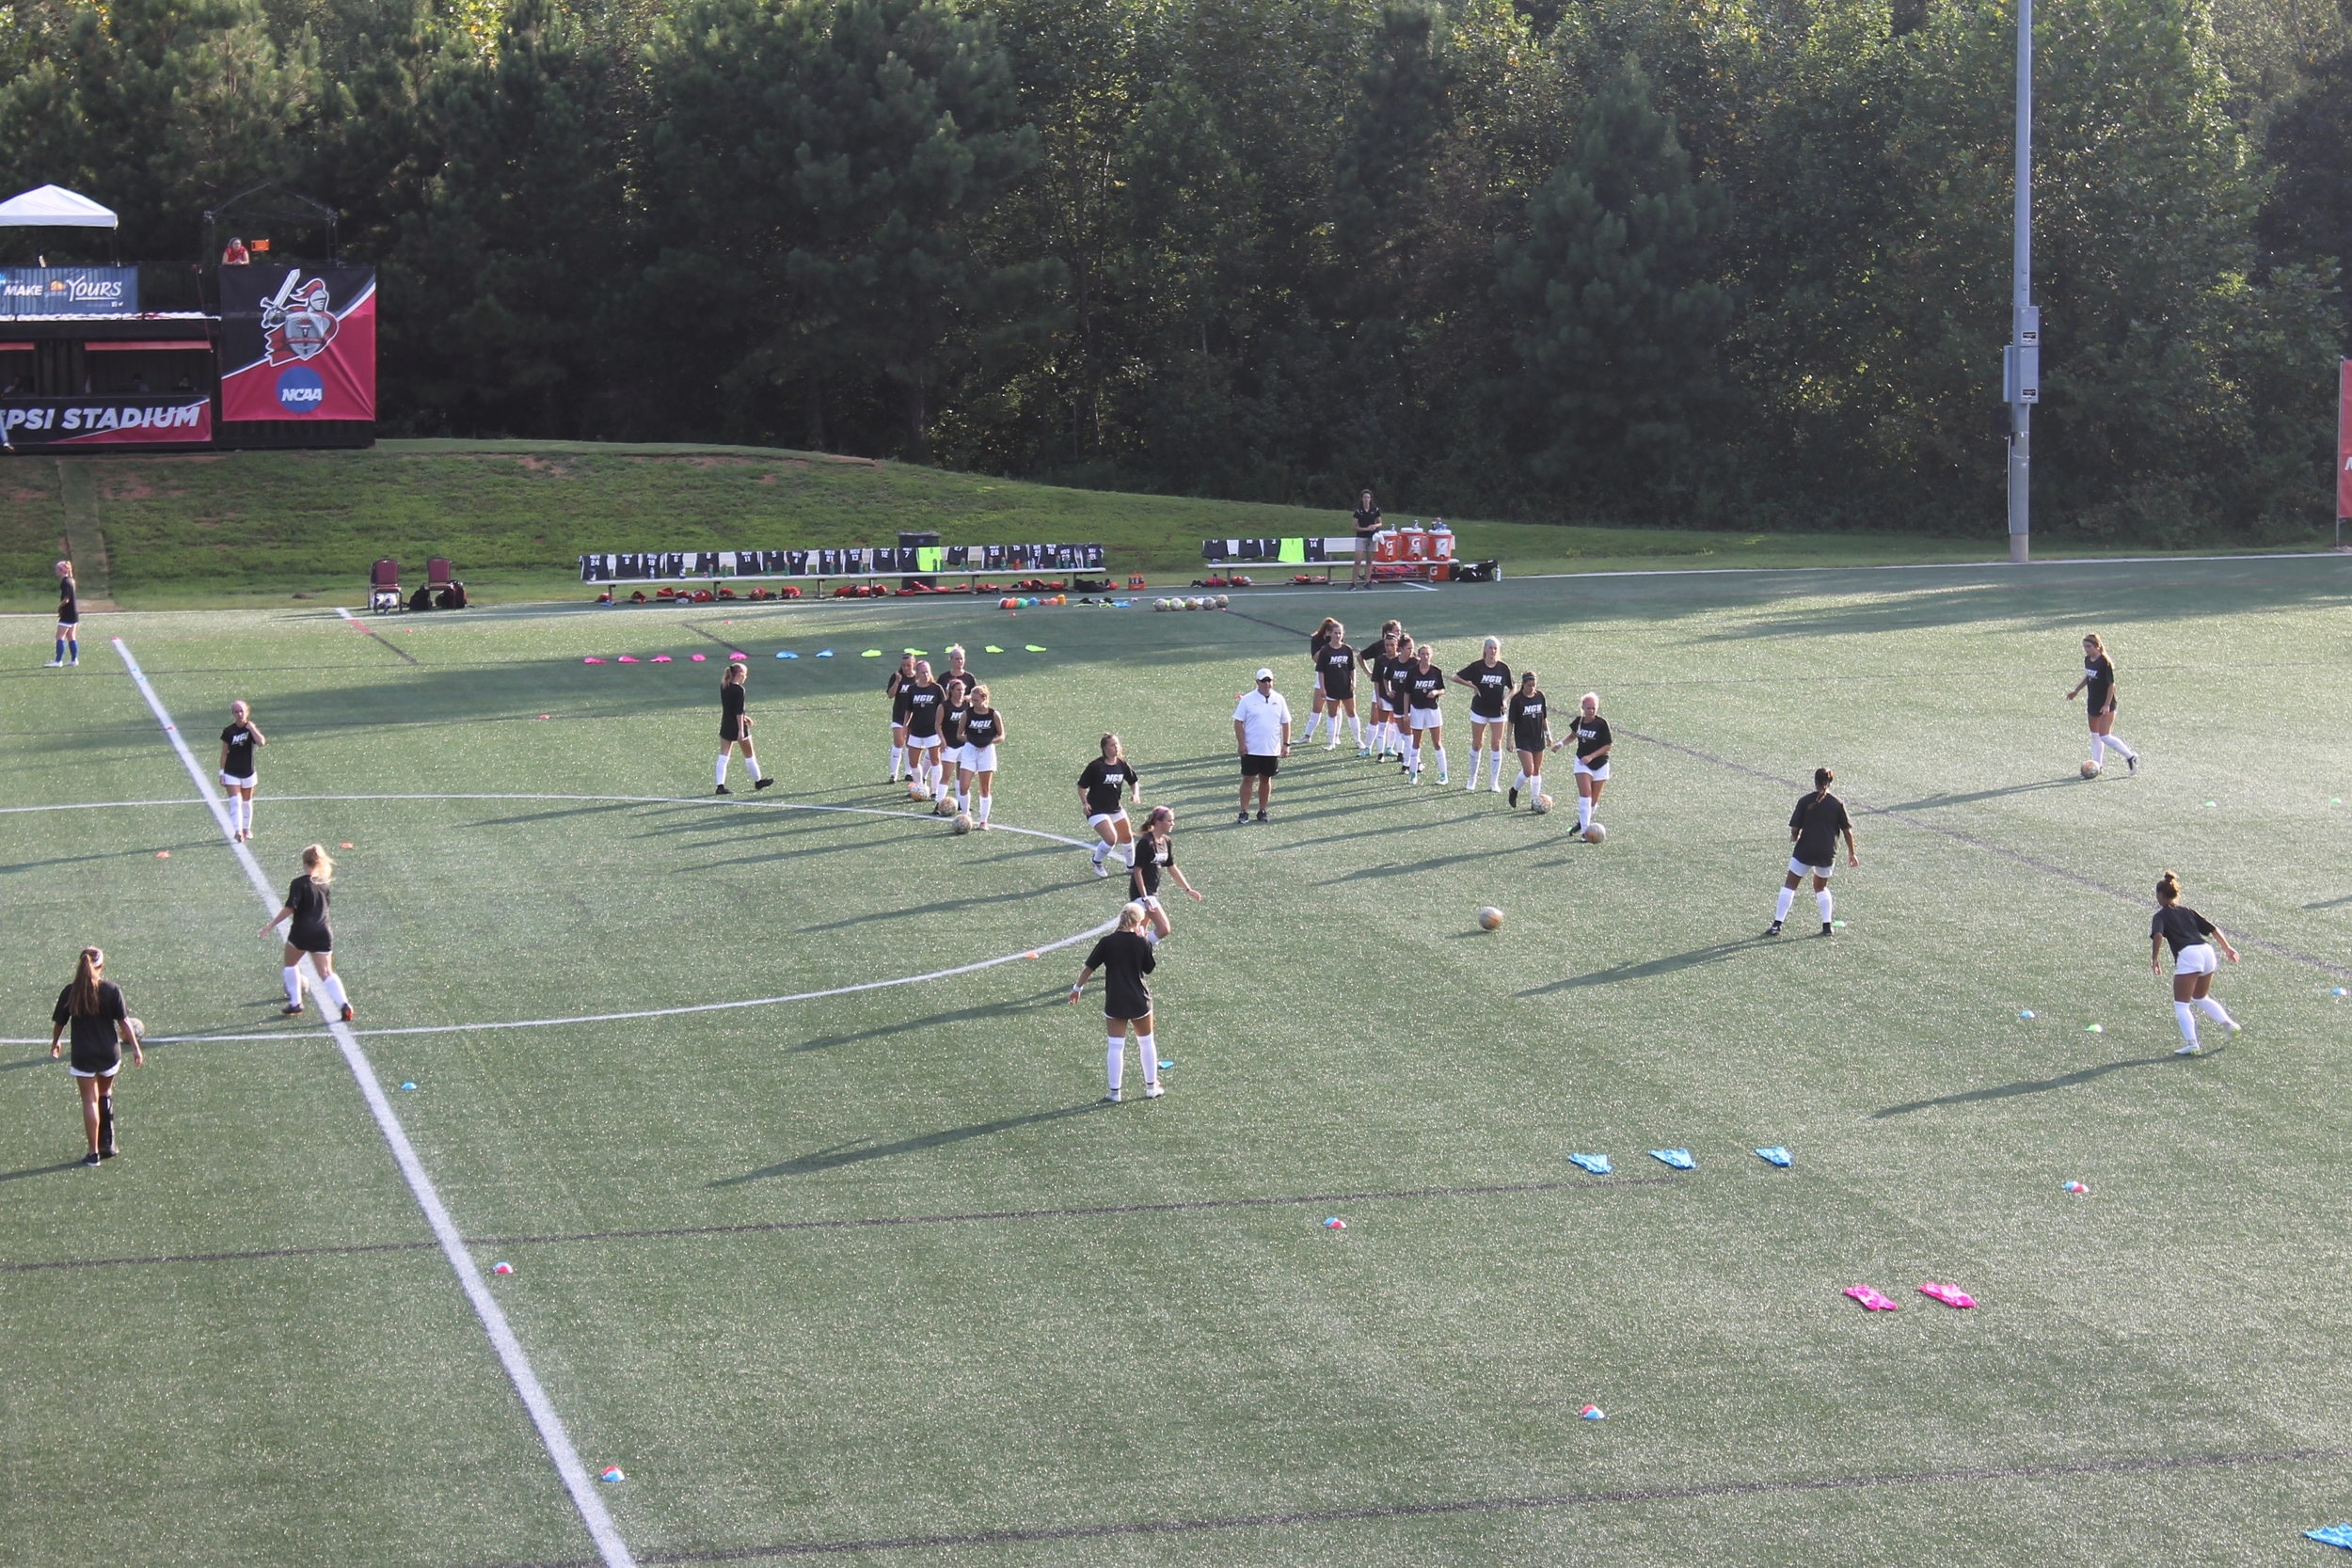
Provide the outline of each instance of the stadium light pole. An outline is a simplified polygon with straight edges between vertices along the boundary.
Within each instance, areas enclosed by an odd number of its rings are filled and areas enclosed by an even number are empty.
[[[2033,0],[2018,0],[2018,21],[2013,245],[2012,335],[2004,354],[2004,400],[2010,404],[2011,420],[2008,447],[2007,489],[2010,562],[2023,564],[2029,560],[2030,421],[2032,405],[2039,400],[2040,310],[2031,304],[2031,231],[2032,160],[2031,155]]]

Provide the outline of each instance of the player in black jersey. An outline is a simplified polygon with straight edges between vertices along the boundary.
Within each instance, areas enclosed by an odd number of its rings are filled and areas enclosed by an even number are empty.
[[[289,923],[284,944],[282,977],[289,1001],[281,1012],[292,1016],[303,1012],[300,961],[308,954],[317,973],[319,989],[344,1022],[352,1022],[354,1011],[333,965],[333,941],[329,919],[329,886],[335,866],[322,845],[312,844],[301,852],[304,873],[291,882],[283,908],[261,929],[267,936],[282,923]]]
[[[1319,704],[1330,721],[1330,736],[1325,750],[1335,750],[1341,744],[1343,713],[1351,724],[1360,755],[1365,746],[1364,720],[1358,716],[1354,684],[1358,659],[1357,652],[1345,640],[1344,628],[1333,621],[1331,636],[1317,654]]]
[[[2090,732],[2089,774],[2095,776],[2104,769],[2103,751],[2111,749],[2124,755],[2128,772],[2136,774],[2138,754],[2111,731],[2117,708],[2115,694],[2115,668],[2096,632],[2083,637],[2084,676],[2066,694],[2069,701],[2087,690],[2086,705]]]
[[[982,683],[973,689],[961,726],[972,810],[976,812],[976,827],[988,830],[993,802],[993,787],[999,762],[998,746],[1007,736],[1002,714],[993,707],[990,689]]]
[[[61,1041],[70,1025],[72,1054],[67,1067],[78,1089],[88,1151],[81,1163],[91,1167],[119,1153],[112,1095],[124,1044],[131,1047],[135,1064],[144,1066],[143,1046],[118,986],[102,978],[105,960],[103,952],[95,946],[82,948],[72,982],[60,993],[53,1011],[52,1060],[59,1057]]]
[[[56,620],[55,656],[47,667],[78,666],[78,598],[72,564],[69,559],[56,562],[59,594]]]
[[[1413,770],[1407,751],[1410,729],[1410,702],[1412,674],[1417,661],[1414,641],[1409,634],[1399,631],[1392,648],[1382,666],[1382,688],[1387,710],[1385,755],[1392,753],[1399,762],[1399,771],[1409,776]]]
[[[1507,704],[1514,685],[1511,670],[1502,661],[1500,639],[1491,636],[1485,638],[1480,659],[1455,673],[1454,680],[1471,689],[1470,718],[1472,769],[1467,788],[1470,793],[1479,790],[1481,767],[1487,752],[1492,756],[1491,792],[1502,792],[1502,768]]]
[[[2217,965],[2213,943],[2217,942],[2232,963],[2239,962],[2239,954],[2220,929],[2197,911],[2179,902],[2181,884],[2175,872],[2164,871],[2155,890],[2159,907],[2151,922],[2152,972],[2162,978],[2161,955],[2169,942],[2174,957],[2173,993],[2177,1025],[2185,1042],[2175,1054],[2195,1055],[2201,1052],[2194,1011],[2201,1011],[2225,1027],[2233,1040],[2242,1028],[2209,993]]]
[[[1146,1082],[1145,1098],[1158,1098],[1164,1092],[1159,1082],[1152,1000],[1147,977],[1156,968],[1152,943],[1143,933],[1149,915],[1142,904],[1131,902],[1122,908],[1117,929],[1096,942],[1069,995],[1073,1005],[1080,1000],[1086,981],[1099,969],[1105,973],[1104,1020],[1107,1033],[1106,1065],[1108,1086],[1104,1101],[1115,1103],[1120,1101],[1125,1039],[1131,1025],[1135,1031]]]
[[[1510,698],[1506,711],[1515,748],[1518,753],[1519,770],[1507,795],[1508,805],[1517,808],[1520,787],[1531,789],[1531,806],[1540,802],[1542,796],[1542,768],[1544,757],[1552,745],[1548,721],[1548,699],[1538,687],[1536,672],[1522,671],[1518,689]]]
[[[231,722],[222,731],[218,778],[227,794],[232,841],[249,842],[252,834],[255,773],[254,748],[267,744],[266,736],[251,722],[249,705],[242,700],[231,703]]]
[[[1138,840],[1130,871],[1131,897],[1145,908],[1150,918],[1149,939],[1155,943],[1171,934],[1171,926],[1158,896],[1163,872],[1197,902],[1203,900],[1201,893],[1191,885],[1177,863],[1172,848],[1173,809],[1164,805],[1152,808]]]
[[[947,666],[937,677],[943,687],[949,681],[960,678],[963,681],[967,694],[980,684],[978,673],[968,666],[965,649],[960,644],[950,644],[946,651]]]
[[[1589,691],[1581,698],[1579,714],[1571,730],[1577,752],[1572,774],[1578,789],[1579,835],[1588,835],[1595,825],[1594,814],[1610,773],[1609,757],[1613,739],[1608,722],[1599,713],[1599,697]]]
[[[1322,652],[1326,645],[1340,629],[1340,623],[1334,618],[1327,616],[1310,637],[1310,658],[1311,682],[1310,703],[1310,721],[1303,744],[1310,742],[1323,715],[1324,702]]]
[[[952,814],[944,800],[935,809],[939,815],[968,813],[971,775],[966,755],[965,721],[970,710],[970,690],[976,683],[952,674],[943,681],[947,698],[943,717],[941,756],[943,769],[953,782],[954,805]]]
[[[1130,792],[1137,804],[1142,804],[1138,774],[1123,756],[1123,744],[1117,734],[1104,734],[1100,740],[1100,755],[1084,768],[1076,781],[1080,802],[1089,826],[1101,841],[1092,850],[1092,867],[1097,877],[1106,877],[1105,857],[1122,844],[1130,847],[1123,861],[1131,869],[1135,862],[1132,823],[1121,802],[1122,789]]]
[[[1434,663],[1434,646],[1424,641],[1416,651],[1416,661],[1408,673],[1406,689],[1411,733],[1409,777],[1414,784],[1420,783],[1424,764],[1424,747],[1435,752],[1438,784],[1449,784],[1447,756],[1443,747],[1441,703],[1448,678]]]
[[[755,754],[752,734],[753,721],[747,712],[747,665],[731,662],[722,679],[721,695],[720,747],[715,764],[715,795],[724,796],[732,793],[725,782],[731,754],[739,749],[756,791],[769,787],[774,781],[762,775]]]
[[[1836,867],[1837,838],[1842,834],[1846,843],[1849,866],[1858,868],[1858,850],[1849,813],[1842,800],[1829,791],[1836,775],[1825,767],[1814,770],[1815,791],[1799,800],[1788,822],[1793,846],[1786,880],[1777,899],[1774,917],[1765,936],[1779,936],[1804,875],[1813,877],[1822,937],[1831,936],[1834,901],[1827,886]]]
[[[908,707],[907,734],[910,788],[930,796],[935,806],[947,799],[947,776],[942,772],[943,728],[947,692],[934,680],[928,659],[917,659],[913,679],[901,691]]]
[[[1369,679],[1372,714],[1372,733],[1369,745],[1359,745],[1359,755],[1384,761],[1390,752],[1391,716],[1388,706],[1388,673],[1390,664],[1396,655],[1398,637],[1403,633],[1398,622],[1392,619],[1383,623],[1379,641],[1371,648],[1359,654],[1359,660]]]
[[[905,760],[909,706],[906,691],[914,682],[915,660],[913,655],[903,655],[898,666],[885,680],[885,692],[892,702],[891,723],[892,744],[889,783],[896,785],[900,780]]]

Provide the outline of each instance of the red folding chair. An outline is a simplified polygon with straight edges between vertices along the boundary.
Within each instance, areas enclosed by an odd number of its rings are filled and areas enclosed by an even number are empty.
[[[403,609],[405,602],[400,589],[398,562],[389,557],[375,562],[371,571],[369,607],[372,612],[398,611]]]

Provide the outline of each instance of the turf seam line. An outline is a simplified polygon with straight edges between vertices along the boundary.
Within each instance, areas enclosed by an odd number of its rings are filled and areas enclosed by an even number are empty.
[[[734,653],[743,654],[747,658],[750,657],[747,650],[710,632],[701,626],[691,622],[683,623],[687,629],[707,640]]]
[[[1661,1175],[1636,1177],[1607,1182],[1554,1181],[1409,1189],[1283,1196],[1232,1197],[1139,1204],[889,1216],[857,1216],[825,1219],[467,1238],[469,1246],[544,1244],[1067,1218],[1106,1217],[1255,1208],[1332,1206],[1346,1203],[1443,1197],[1471,1197],[1676,1184],[1680,1178]],[[0,1273],[26,1273],[105,1267],[258,1260],[315,1256],[345,1256],[427,1249],[437,1243],[428,1241],[365,1243],[337,1243],[201,1253],[8,1262],[0,1262]]]
[[[410,653],[384,638],[376,629],[356,616],[347,608],[336,607],[336,613],[346,624],[375,640],[378,643],[412,666],[421,663]]]
[[[496,1300],[489,1291],[460,1234],[386,1096],[371,1062],[347,1025],[337,1019],[327,1025],[401,1171],[520,1398],[606,1568],[633,1568],[634,1560],[572,1444],[570,1436]],[[116,636],[112,644],[207,805],[266,911],[278,908],[270,883],[248,847],[234,836],[222,802],[125,641]]]
[[[1947,826],[1920,819],[1909,813],[1848,800],[1849,806],[1861,815],[1888,819],[1958,843],[2139,908],[2150,908],[2150,901],[2058,864]],[[1627,730],[1629,737],[1803,793],[1806,785],[1698,749]],[[2272,939],[2241,934],[2242,942],[2338,977],[2352,978],[2352,969],[2338,965]]]
[[[1239,610],[1228,610],[1225,613],[1297,637],[1305,638],[1311,634],[1286,626],[1248,614]]]
[[[830,1541],[660,1552],[643,1559],[650,1566],[1087,1540],[1434,1517],[1464,1514],[1562,1510],[1605,1506],[2002,1481],[2029,1481],[2330,1461],[2352,1457],[2352,1449],[2299,1449],[2169,1457],[2155,1456],[2018,1465],[1649,1487],[1550,1495],[1509,1495],[1414,1503],[1373,1504],[1344,1508]],[[496,1564],[494,1568],[595,1568],[581,1560]]]

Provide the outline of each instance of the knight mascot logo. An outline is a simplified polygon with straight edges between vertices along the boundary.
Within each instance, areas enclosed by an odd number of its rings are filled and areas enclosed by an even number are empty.
[[[323,277],[302,282],[298,269],[290,270],[277,294],[263,303],[261,320],[269,365],[302,364],[323,352],[335,337],[339,324],[330,307],[328,286]]]

